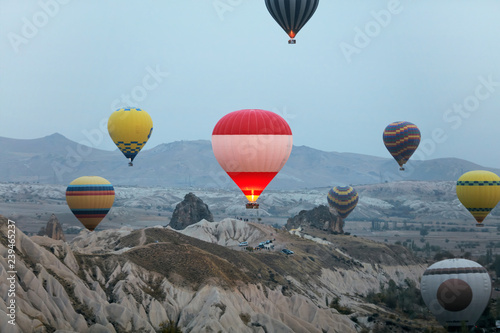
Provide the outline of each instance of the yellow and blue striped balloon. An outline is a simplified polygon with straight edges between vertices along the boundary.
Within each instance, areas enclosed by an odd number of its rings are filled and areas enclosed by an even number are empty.
[[[112,113],[108,121],[108,131],[110,136],[116,145],[129,161],[131,166],[134,159],[150,138],[153,128],[153,123],[151,118],[147,112],[139,108],[122,108]]]
[[[113,186],[104,178],[96,176],[83,176],[72,181],[67,188],[66,193],[66,200],[69,207],[75,216],[88,230],[93,231],[108,213],[113,204],[115,196],[115,192]]]
[[[492,172],[481,170],[475,170],[464,174],[457,180],[456,190],[457,196],[460,201],[476,220],[478,224],[476,225],[481,227],[483,221],[500,200],[500,177]]]
[[[357,204],[359,198],[357,193],[355,189],[350,186],[337,186],[332,188],[329,192],[327,196],[327,200],[330,206],[336,210],[340,216],[344,219],[353,211]]]

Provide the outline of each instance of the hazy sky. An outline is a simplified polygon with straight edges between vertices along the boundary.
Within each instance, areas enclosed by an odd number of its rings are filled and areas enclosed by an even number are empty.
[[[421,130],[423,140],[415,158],[459,157],[490,167],[500,167],[499,138],[500,104],[500,0],[412,0],[321,0],[314,16],[298,34],[296,45],[288,45],[288,37],[269,14],[263,0],[132,0],[98,1],[43,0],[37,1],[0,0],[0,136],[16,138],[38,138],[58,132],[72,140],[111,150],[116,148],[108,136],[105,123],[110,114],[119,106],[139,106],[153,117],[154,131],[146,148],[178,140],[210,139],[214,125],[225,113],[246,108],[260,108],[280,113],[291,125],[295,145],[305,145],[326,151],[349,152],[389,157],[382,141],[382,132],[389,122],[404,120],[415,123]]]

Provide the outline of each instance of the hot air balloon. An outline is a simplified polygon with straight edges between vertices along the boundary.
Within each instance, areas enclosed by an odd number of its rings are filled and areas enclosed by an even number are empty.
[[[113,204],[115,196],[114,188],[106,179],[96,176],[83,176],[72,181],[67,188],[66,193],[66,200],[69,207],[78,220],[89,230],[93,231],[106,215]]]
[[[341,218],[344,219],[353,211],[356,206],[358,202],[358,195],[355,189],[350,186],[337,186],[332,188],[329,192],[327,196],[327,200],[330,206],[336,210]]]
[[[485,309],[489,301],[491,294],[491,279],[486,269],[476,262],[464,259],[447,259],[435,263],[426,269],[421,280],[421,295],[426,305],[440,323],[450,331],[455,331],[460,330],[463,321],[469,328],[477,321]]]
[[[113,141],[129,161],[129,166],[133,165],[132,161],[147,142],[151,135],[153,128],[153,123],[151,118],[147,112],[138,108],[121,108],[112,113],[108,121],[108,132]]]
[[[280,116],[270,111],[255,109],[247,109],[232,112],[221,118],[215,126],[212,135],[212,146],[215,157],[221,166],[242,191],[249,201],[246,208],[259,208],[255,202],[266,187],[277,174],[285,164],[292,150],[292,132],[286,121]]]
[[[269,12],[276,21],[290,37],[289,44],[294,44],[297,42],[294,38],[296,35],[312,16],[316,10],[319,2],[319,0],[266,0],[266,5]]]
[[[476,226],[483,226],[482,222],[490,212],[497,204],[500,200],[500,178],[495,173],[481,170],[466,172],[458,179],[456,187],[457,196],[460,201],[476,220],[477,222]]]
[[[400,170],[404,170],[403,166],[410,158],[417,148],[420,142],[420,132],[416,125],[405,121],[399,121],[389,124],[385,129],[383,135],[383,139],[385,146],[400,166]]]

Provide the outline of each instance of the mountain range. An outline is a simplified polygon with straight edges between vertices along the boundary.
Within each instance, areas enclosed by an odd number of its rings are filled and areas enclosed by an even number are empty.
[[[89,147],[70,140],[58,133],[41,138],[35,139],[14,139],[0,137],[0,182],[35,182],[47,184],[67,184],[77,177],[88,175],[98,175],[108,179],[113,185],[126,185],[236,189],[235,185],[219,165],[213,154],[211,144],[209,140],[180,141],[162,144],[150,149],[144,149],[135,160],[133,167],[129,167],[127,161],[120,151],[108,151]],[[500,173],[500,169],[486,168],[465,160],[454,158],[445,158],[422,161],[409,161],[406,171],[399,171],[396,162],[390,157],[386,158],[352,153],[327,152],[304,146],[294,146],[288,162],[267,188],[281,190],[300,189],[353,184],[371,184],[407,180],[432,181],[455,181],[466,171],[482,169]]]

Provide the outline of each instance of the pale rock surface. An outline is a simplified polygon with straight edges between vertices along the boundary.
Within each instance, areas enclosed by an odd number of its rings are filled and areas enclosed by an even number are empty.
[[[122,256],[114,253],[115,245],[121,237],[130,234],[130,229],[123,229],[89,233],[83,232],[69,246],[59,241],[43,239],[38,237],[29,238],[16,229],[17,249],[21,255],[16,262],[17,277],[20,282],[16,291],[17,311],[15,328],[5,325],[8,285],[0,284],[0,326],[5,333],[31,332],[32,327],[42,332],[49,326],[63,332],[94,333],[116,333],[114,327],[130,332],[141,331],[154,333],[164,321],[175,320],[184,332],[317,332],[357,332],[357,326],[347,316],[339,314],[336,310],[325,306],[325,297],[341,296],[341,303],[351,306],[357,313],[366,314],[366,307],[380,311],[378,307],[364,303],[355,296],[379,288],[379,283],[392,279],[398,283],[404,283],[405,277],[416,281],[425,269],[424,265],[393,266],[365,263],[361,263],[351,269],[325,268],[318,277],[315,287],[301,284],[292,277],[287,277],[302,293],[286,291],[280,285],[271,289],[262,284],[241,283],[232,288],[209,284],[202,285],[196,290],[174,283],[158,273],[146,270],[123,257],[105,261],[107,257]],[[274,228],[227,218],[219,223],[200,222],[188,228],[192,235],[226,246],[231,246],[245,240],[261,241],[273,232]],[[7,274],[6,254],[8,249],[2,241],[0,245],[0,280],[5,281]],[[6,220],[0,217],[0,233],[6,236]],[[87,265],[81,258],[89,258],[102,265]]]
[[[237,245],[241,242],[246,241],[250,243],[258,243],[266,239],[267,234],[252,224],[238,219],[226,218],[219,222],[210,222],[203,220],[197,223],[191,225],[182,230],[177,231],[185,235],[193,237],[209,242],[224,246],[233,246]]]
[[[114,249],[114,246],[120,238],[130,234],[134,230],[129,227],[123,227],[117,230],[113,229],[96,232],[91,232],[86,229],[82,229],[77,237],[74,238],[70,245],[72,250],[76,252],[89,254],[92,253],[106,253],[110,252],[110,249]]]
[[[104,326],[100,324],[95,324],[88,328],[88,330],[87,333],[116,333],[116,332],[112,325],[110,323],[108,326]]]
[[[76,274],[78,272],[79,268],[78,264],[71,248],[69,244],[61,240],[57,240],[46,237],[38,236],[32,236],[30,239],[35,243],[49,250],[54,255],[59,258],[63,257],[63,263],[69,268]]]
[[[302,229],[300,226],[299,228],[295,229],[291,229],[289,232],[290,234],[295,235],[302,238],[308,239],[315,242],[319,244],[328,245],[334,245],[330,242],[317,237],[313,237],[313,236],[307,234],[301,233]]]

